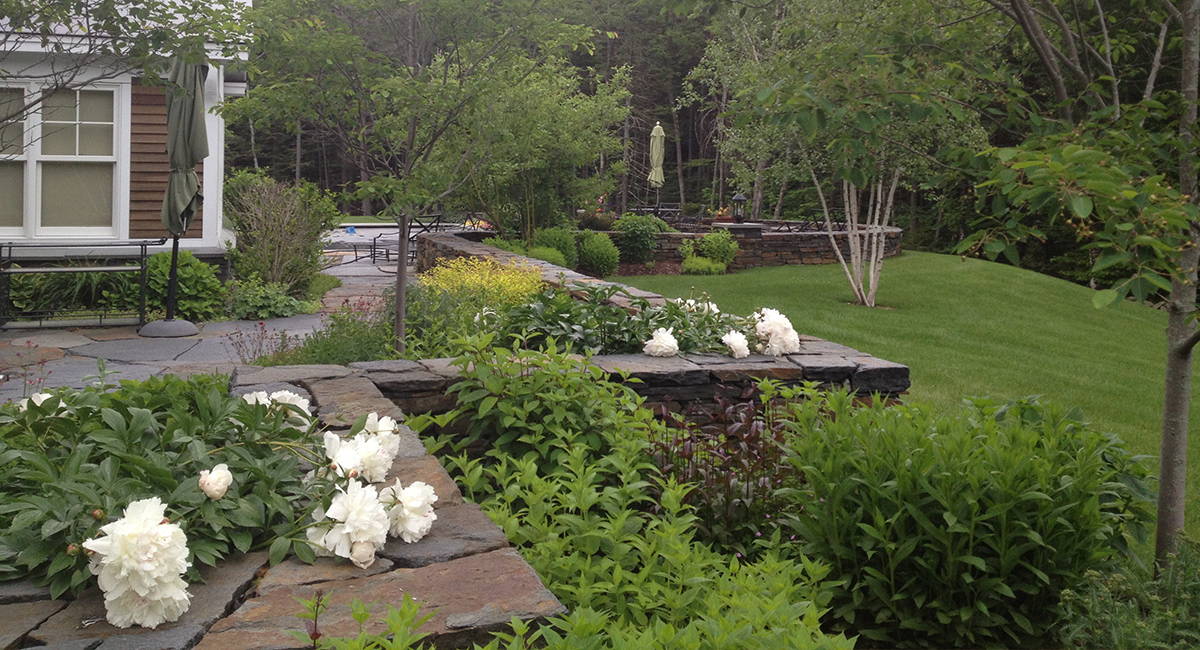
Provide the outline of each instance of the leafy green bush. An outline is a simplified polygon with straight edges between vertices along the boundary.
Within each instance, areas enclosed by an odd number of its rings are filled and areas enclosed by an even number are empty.
[[[239,280],[231,285],[228,313],[229,317],[235,320],[260,319],[287,317],[302,313],[314,313],[319,306],[315,303],[301,301],[287,294],[287,288],[279,283],[262,283],[255,275]]]
[[[724,274],[726,270],[726,265],[703,257],[693,255],[693,256],[684,258],[681,268],[683,275],[717,275]]]
[[[560,267],[569,268],[563,254],[558,250],[554,248],[545,246],[533,246],[528,251],[527,256],[532,258],[541,260]]]
[[[733,261],[739,248],[731,233],[725,229],[717,229],[701,237],[696,251],[702,256],[726,266]]]
[[[852,642],[820,632],[820,617],[828,596],[824,567],[806,560],[786,561],[769,552],[756,564],[722,556],[693,538],[695,519],[683,501],[689,486],[661,480],[646,455],[646,426],[652,416],[626,386],[610,382],[586,362],[549,349],[545,352],[488,349],[485,339],[457,363],[468,373],[457,388],[461,410],[444,418],[465,417],[472,427],[495,436],[483,460],[460,454],[442,458],[464,489],[497,522],[552,591],[575,614],[531,635],[523,626],[505,639],[508,648],[524,648],[533,639],[555,648],[851,648]],[[412,426],[425,427],[432,419],[418,416]]]
[[[226,396],[227,378],[200,377],[184,380],[169,375],[140,382],[124,381],[119,388],[92,386],[81,392],[61,388],[39,404],[34,401],[0,408],[0,542],[0,581],[29,575],[36,584],[49,585],[53,596],[79,593],[91,579],[88,554],[80,551],[81,542],[98,536],[99,528],[135,500],[159,496],[186,534],[191,562],[187,580],[196,581],[200,563],[209,565],[234,552],[266,547],[278,538],[301,533],[305,508],[297,505],[308,495],[297,467],[298,455],[316,461],[312,424],[289,407],[273,408]],[[225,462],[236,479],[226,495],[216,501],[205,496],[197,482],[198,472]],[[312,553],[307,544],[298,544],[297,553]],[[307,443],[307,455],[279,451],[298,451]]]
[[[308,182],[298,187],[277,182],[261,171],[242,170],[234,173],[225,182],[224,202],[226,218],[237,234],[236,246],[228,251],[235,275],[240,278],[255,275],[265,282],[285,284],[288,294],[298,298],[303,296],[314,276],[321,270],[324,234],[339,224],[341,215],[331,196]]]
[[[1087,570],[1102,568],[1127,546],[1126,534],[1144,538],[1144,524],[1149,518],[1146,468],[1114,438],[1083,426],[1077,414],[1028,400],[1002,406],[976,399],[972,410],[956,416],[936,416],[918,406],[859,405],[845,392],[822,393],[808,388],[778,391],[786,406],[791,461],[806,478],[808,490],[796,493],[785,522],[802,541],[803,553],[832,565],[831,578],[838,581],[832,605],[837,627],[893,647],[966,647],[1040,643],[1056,625],[1056,606],[1062,589],[1078,585]]]
[[[1112,573],[1088,571],[1082,584],[1062,593],[1062,618],[1056,632],[1064,647],[1112,650],[1138,650],[1149,648],[1191,649],[1200,645],[1200,542],[1183,537],[1177,554],[1157,577],[1150,576],[1145,568],[1127,565]]]
[[[191,251],[181,250],[178,256],[176,314],[177,318],[195,321],[209,321],[223,316],[226,299],[226,290],[217,277],[214,267],[194,257]],[[147,260],[148,284],[147,308],[153,310],[165,310],[167,297],[172,253],[165,251],[152,256]],[[125,294],[122,299],[131,306],[137,306],[137,289],[135,285],[132,295]]]
[[[621,259],[619,251],[607,234],[595,232],[585,232],[580,242],[579,261],[579,269],[583,272],[596,277],[604,277],[612,275],[616,270]]]
[[[739,246],[728,230],[720,229],[711,232],[698,239],[689,239],[682,242],[679,251],[685,262],[696,257],[701,257],[718,263],[724,268],[734,260]]]
[[[652,261],[654,252],[657,242],[657,234],[661,233],[659,224],[661,220],[650,215],[625,214],[614,223],[613,227],[618,233],[616,241],[622,261],[633,263],[644,263]]]
[[[361,304],[343,305],[329,316],[324,327],[305,337],[300,344],[255,362],[261,365],[324,364],[346,365],[352,362],[397,358],[396,351],[392,346],[394,333],[391,312],[385,307]]]
[[[521,255],[526,255],[527,249],[524,243],[518,240],[512,240],[499,237],[487,237],[481,243],[498,248],[503,250]]]
[[[536,231],[533,237],[532,244],[536,247],[550,247],[559,251],[562,255],[565,263],[560,265],[571,269],[575,268],[578,262],[578,249],[575,232],[565,227],[552,227],[550,228],[542,228]]]

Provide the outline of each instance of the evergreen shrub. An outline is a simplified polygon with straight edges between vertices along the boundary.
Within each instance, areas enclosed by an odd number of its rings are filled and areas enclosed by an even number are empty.
[[[561,227],[553,227],[549,228],[541,228],[535,232],[532,243],[536,247],[550,247],[559,251],[562,255],[565,262],[562,266],[573,269],[578,264],[578,250],[575,232],[567,228]]]
[[[619,250],[606,233],[588,232],[581,237],[579,256],[579,269],[583,272],[596,277],[606,277],[611,275],[616,271],[621,259]]]

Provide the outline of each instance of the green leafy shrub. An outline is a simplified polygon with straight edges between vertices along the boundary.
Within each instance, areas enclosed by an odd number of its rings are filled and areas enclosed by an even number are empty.
[[[596,277],[606,277],[612,275],[616,270],[621,259],[619,251],[607,234],[595,232],[586,232],[580,241],[579,262],[579,269],[583,272]]]
[[[295,347],[284,346],[283,350],[267,358],[262,358],[255,361],[260,365],[325,364],[345,365],[353,362],[396,358],[396,352],[392,346],[394,334],[391,311],[378,305],[360,304],[343,305],[329,316],[324,327],[307,336]]]
[[[527,303],[510,309],[505,316],[501,330],[503,344],[540,348],[553,340],[573,353],[614,353],[618,351],[633,351],[630,324],[630,313],[608,301],[623,289],[616,285],[603,286],[576,284],[568,291],[553,287],[531,297]]]
[[[696,251],[702,256],[726,266],[733,261],[739,248],[737,243],[730,232],[725,229],[717,229],[701,237]]]
[[[739,246],[728,230],[720,229],[711,232],[698,239],[689,239],[682,242],[679,249],[681,255],[685,263],[690,259],[701,257],[718,263],[724,268],[734,260]]]
[[[1126,534],[1144,538],[1144,524],[1149,518],[1146,468],[1113,437],[1093,431],[1080,422],[1078,414],[1028,400],[1001,406],[979,399],[968,413],[936,417],[921,406],[858,405],[847,393],[781,389],[792,463],[805,477],[808,489],[797,493],[785,521],[801,540],[804,554],[832,565],[831,578],[838,581],[832,605],[837,626],[891,647],[965,647],[1040,643],[1054,629],[1061,590],[1079,584],[1087,571],[1105,567],[1127,545]]]
[[[197,321],[209,321],[223,316],[226,302],[226,290],[217,277],[214,267],[194,257],[191,251],[181,250],[178,255],[176,309],[176,318]],[[147,308],[153,310],[165,310],[166,306],[172,253],[164,251],[151,256],[147,261],[148,285]],[[134,285],[132,295],[125,294],[119,299],[133,308],[137,303],[137,289]]]
[[[262,319],[288,317],[301,313],[311,313],[316,311],[318,304],[301,301],[287,294],[287,288],[279,283],[262,283],[255,275],[233,283],[230,289],[228,316],[235,320]]]
[[[657,234],[661,233],[659,224],[661,220],[650,215],[625,214],[614,223],[613,228],[618,233],[616,241],[622,261],[633,263],[644,263],[652,261],[655,248],[657,244]]]
[[[113,386],[92,386],[81,392],[61,388],[39,404],[8,405],[0,409],[0,542],[0,580],[29,576],[38,585],[48,585],[53,596],[80,593],[91,579],[88,554],[78,550],[83,541],[98,536],[99,528],[135,500],[159,496],[186,534],[190,561],[188,581],[198,580],[200,564],[214,565],[223,556],[265,547],[280,538],[301,533],[305,509],[297,504],[308,495],[297,467],[298,457],[317,462],[311,422],[289,407],[273,408],[226,396],[227,378],[200,377],[184,380],[169,375],[140,382],[124,381],[115,391]],[[220,463],[226,463],[236,479],[220,500],[209,499],[200,489],[196,476]],[[313,558],[308,544],[299,543],[295,552]]]
[[[527,256],[532,258],[541,260],[560,267],[570,268],[567,264],[566,260],[561,252],[555,248],[544,246],[533,246],[528,251]]]
[[[1138,650],[1149,648],[1190,649],[1200,644],[1200,542],[1182,537],[1177,553],[1156,578],[1143,568],[1129,564],[1111,573],[1088,571],[1082,584],[1062,592],[1062,617],[1056,633],[1065,647],[1110,650]]]
[[[240,278],[256,276],[266,283],[278,283],[286,285],[289,295],[302,298],[314,276],[322,269],[323,236],[340,222],[341,215],[332,197],[312,184],[306,183],[297,187],[275,181],[261,171],[242,170],[232,174],[225,182],[224,207],[226,218],[237,234],[236,246],[228,251],[235,275]]]
[[[726,265],[703,257],[693,255],[693,256],[684,258],[681,268],[683,275],[717,275],[724,274],[726,270]]]
[[[560,265],[569,268],[575,268],[578,262],[578,249],[575,232],[567,228],[561,227],[553,227],[549,228],[542,228],[536,231],[533,237],[532,244],[536,247],[550,247],[559,251],[562,255],[565,263]]]
[[[598,453],[606,447],[603,431],[616,426],[644,426],[650,414],[637,408],[639,399],[632,389],[606,381],[606,372],[580,358],[560,353],[554,340],[547,340],[544,351],[489,349],[492,336],[475,337],[467,353],[454,362],[461,370],[462,380],[450,388],[458,397],[459,409],[467,420],[465,435],[470,443],[481,440],[518,458],[531,454],[552,463],[558,453],[552,446],[569,430],[574,444]]]
[[[585,361],[554,351],[494,350],[483,339],[458,363],[468,374],[457,388],[460,410],[444,418],[461,417],[496,436],[482,460],[454,454],[442,459],[475,501],[497,522],[552,591],[574,614],[532,634],[522,626],[503,639],[509,648],[524,648],[532,640],[556,648],[851,648],[852,642],[820,632],[820,617],[828,597],[824,566],[802,559],[784,560],[769,552],[755,564],[725,557],[693,538],[695,519],[683,501],[689,486],[661,479],[646,455],[646,428],[651,416],[625,386],[608,381]],[[414,426],[426,426],[432,419],[417,417]]]

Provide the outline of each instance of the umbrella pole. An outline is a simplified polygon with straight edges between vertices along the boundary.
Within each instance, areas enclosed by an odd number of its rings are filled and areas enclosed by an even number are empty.
[[[187,320],[178,320],[174,319],[177,299],[177,287],[178,281],[177,274],[179,237],[174,235],[173,239],[171,265],[169,270],[168,287],[166,301],[166,315],[164,319],[147,323],[138,331],[139,335],[145,337],[163,337],[168,338],[190,336],[199,334],[199,327]]]
[[[173,240],[171,263],[169,274],[167,299],[166,302],[166,313],[165,320],[170,321],[174,320],[177,295],[177,272],[179,241],[179,237],[174,235]]]

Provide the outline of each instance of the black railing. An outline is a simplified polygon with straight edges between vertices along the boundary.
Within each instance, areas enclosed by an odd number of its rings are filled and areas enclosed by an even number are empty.
[[[165,245],[166,237],[155,240],[65,242],[0,242],[0,327],[13,327],[22,326],[39,327],[46,326],[48,320],[77,318],[90,315],[103,324],[106,318],[137,315],[139,325],[145,324],[148,283],[148,247]],[[15,310],[11,298],[12,280],[13,276],[31,274],[123,273],[138,272],[140,280],[138,307],[135,313],[132,309],[122,309],[53,307],[43,309]],[[44,251],[81,248],[106,250],[104,254],[93,257],[86,253],[76,256],[64,253],[59,260],[50,260]],[[114,256],[109,249],[138,248],[137,260]],[[46,263],[58,261],[84,264],[55,266]],[[31,251],[19,256],[17,251]],[[26,261],[33,265],[18,266]],[[93,261],[102,263],[94,265],[86,264]]]

